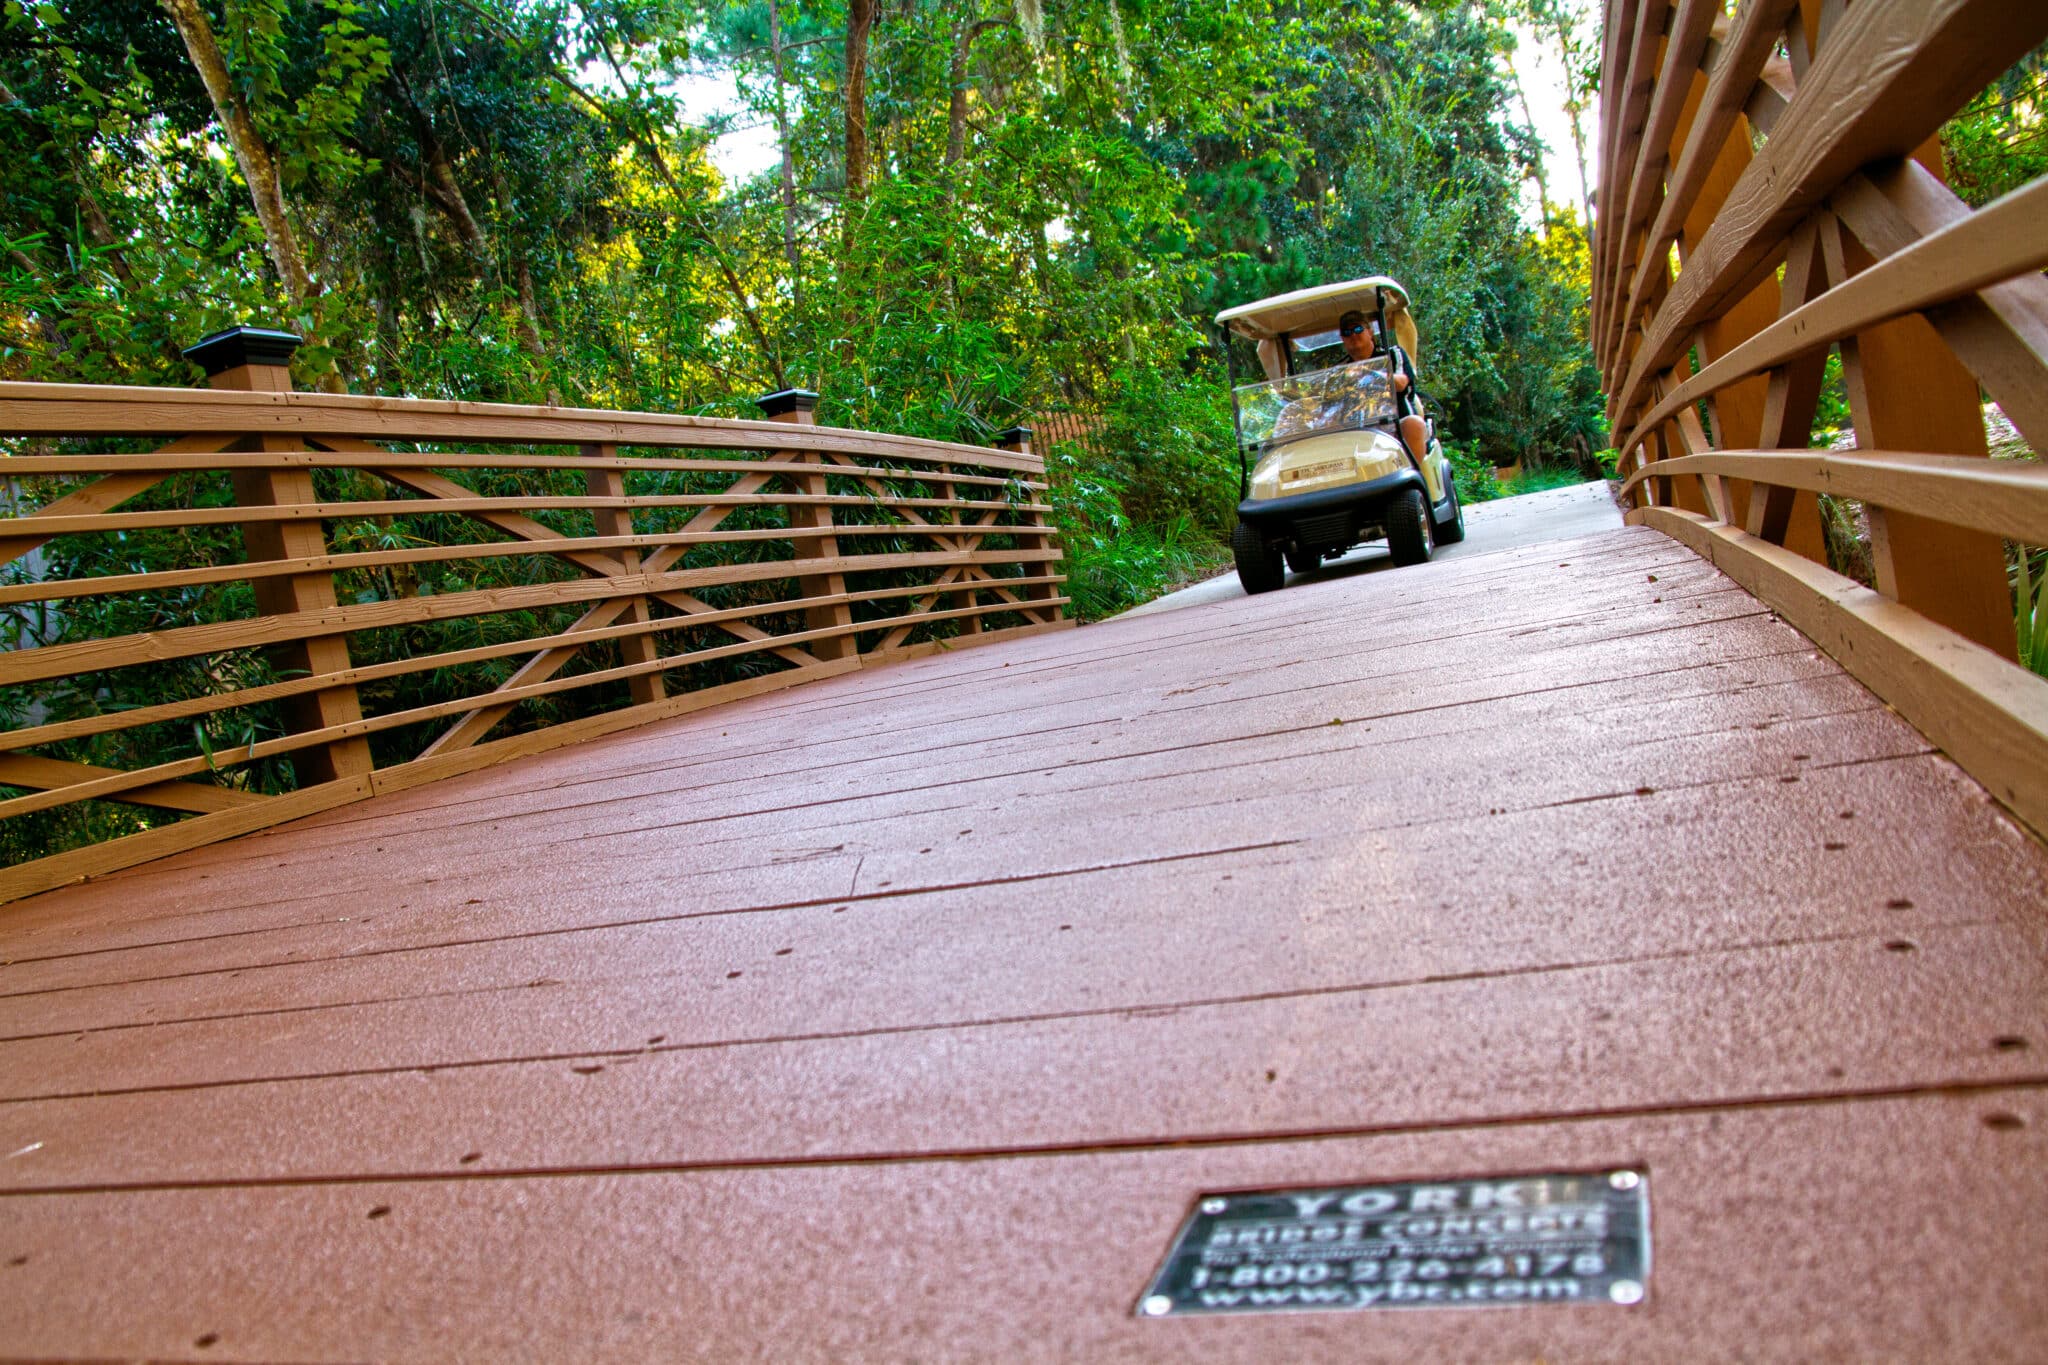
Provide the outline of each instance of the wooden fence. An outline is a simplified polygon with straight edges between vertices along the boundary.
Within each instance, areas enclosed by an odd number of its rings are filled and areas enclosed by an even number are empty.
[[[1780,611],[1958,760],[2038,832],[2048,833],[2048,682],[2018,666],[2007,555],[2048,543],[2048,471],[2035,462],[1987,459],[1981,396],[1994,398],[2034,451],[2048,450],[2048,184],[2037,180],[1973,212],[1945,184],[1939,128],[2048,34],[2048,4],[1972,0],[1745,0],[1729,15],[1721,0],[1609,0],[1603,70],[1602,184],[1594,243],[1593,343],[1610,393],[1609,417],[1634,508],[1628,518],[1682,538]],[[1810,449],[1830,350],[1837,352],[1857,448],[1843,453]],[[1820,495],[1839,513],[1867,519],[1871,583],[1830,570]]]
[[[0,789],[0,820],[45,816],[39,828],[121,838],[61,851],[41,842],[0,877],[5,899],[379,793],[685,711],[924,652],[1065,626],[1057,541],[1045,518],[1043,466],[1020,427],[996,450],[815,426],[808,393],[770,395],[768,422],[291,393],[283,362],[292,339],[239,330],[194,350],[213,375],[212,391],[0,383],[0,433],[15,451],[0,466],[33,509],[0,521],[0,608],[12,616],[16,647],[0,657]]]

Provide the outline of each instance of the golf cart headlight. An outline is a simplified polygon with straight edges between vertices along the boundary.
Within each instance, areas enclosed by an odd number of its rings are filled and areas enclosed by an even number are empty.
[[[1264,456],[1254,468],[1251,479],[1251,494],[1253,498],[1271,498],[1279,496],[1280,474],[1280,455],[1276,452]]]

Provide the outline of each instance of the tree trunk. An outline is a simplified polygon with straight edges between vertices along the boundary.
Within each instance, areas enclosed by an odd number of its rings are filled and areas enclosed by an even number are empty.
[[[67,148],[66,155],[71,171],[82,223],[93,244],[104,251],[102,258],[115,275],[124,283],[132,283],[132,271],[120,249],[123,243],[117,235],[87,180],[88,170],[80,157]]]
[[[378,389],[383,391],[395,365],[399,344],[398,303],[386,294],[381,293],[372,300],[375,322],[372,360]],[[395,261],[386,266],[384,279],[391,279],[396,275]]]
[[[850,245],[856,208],[864,196],[867,181],[869,144],[865,91],[869,38],[875,15],[875,0],[849,0],[844,56],[845,138],[845,171],[846,183],[843,207],[842,241]]]
[[[545,358],[546,352],[539,330],[537,303],[531,271],[524,255],[518,255],[515,264],[515,279],[521,313],[520,329],[522,344],[530,355],[538,359]]]
[[[422,161],[421,178],[415,183],[454,228],[461,243],[476,264],[480,274],[503,281],[504,276],[486,233],[474,216],[445,147],[401,71],[396,71],[393,78],[411,115]],[[536,358],[544,358],[530,275],[523,258],[517,262],[516,279],[520,318],[517,328],[522,348]],[[497,187],[501,202],[508,198],[501,180]]]
[[[1539,235],[1546,240],[1548,235],[1550,201],[1541,142],[1534,124],[1532,110],[1522,81],[1513,60],[1510,56],[1505,62],[1524,115],[1525,126],[1535,147],[1533,173],[1539,192]]]
[[[516,233],[508,232],[506,250],[513,263],[513,272],[520,312],[519,328],[522,347],[535,359],[545,359],[547,354],[541,335],[539,310],[528,257],[518,241]],[[511,204],[511,195],[502,175],[493,167],[493,186],[498,204],[502,207]]]
[[[272,152],[257,134],[243,99],[233,85],[212,27],[198,0],[160,0],[183,40],[193,65],[207,91],[247,186],[273,262],[295,307],[307,310],[315,291],[286,212],[281,185]]]
[[[964,157],[967,108],[967,75],[970,47],[978,26],[964,22],[956,26],[949,70],[950,97],[948,115],[948,133],[943,165],[950,169]]]
[[[465,248],[482,268],[489,271],[493,265],[488,239],[473,215],[444,150],[432,134],[421,128],[421,138],[426,174],[425,188],[428,195],[454,226]]]
[[[57,129],[51,129],[53,139],[59,142],[69,171],[82,224],[96,247],[116,248],[121,244],[90,186],[85,161]],[[119,251],[113,249],[104,256],[108,266],[124,283],[132,282],[132,271]],[[4,81],[0,81],[0,103],[19,105],[25,103]],[[17,250],[14,254],[17,260],[27,261]]]
[[[58,326],[55,318],[46,312],[32,308],[24,310],[33,318],[46,346],[57,354],[68,354],[72,348]],[[19,269],[37,279],[47,281],[49,274],[19,248],[10,248],[9,255]]]
[[[801,308],[801,266],[796,237],[797,204],[787,103],[787,93],[778,0],[768,0],[767,8],[776,94],[775,114],[780,161],[780,178],[783,207],[782,231],[793,304]]]
[[[1587,169],[1583,120],[1585,107],[1581,85],[1573,67],[1573,48],[1566,15],[1561,5],[1553,8],[1551,15],[1558,44],[1559,58],[1565,81],[1567,99],[1564,108],[1569,118],[1579,176],[1584,229],[1590,234],[1592,222],[1592,207]]]

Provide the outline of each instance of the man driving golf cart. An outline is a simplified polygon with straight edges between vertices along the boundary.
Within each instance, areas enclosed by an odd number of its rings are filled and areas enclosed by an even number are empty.
[[[1222,312],[1217,324],[1255,343],[1266,380],[1232,387],[1241,466],[1241,499],[1232,545],[1240,580],[1248,593],[1281,587],[1287,567],[1299,574],[1383,534],[1397,566],[1425,562],[1433,545],[1462,541],[1464,524],[1450,468],[1422,406],[1412,367],[1418,339],[1405,290],[1390,277],[1377,276],[1285,294]]]

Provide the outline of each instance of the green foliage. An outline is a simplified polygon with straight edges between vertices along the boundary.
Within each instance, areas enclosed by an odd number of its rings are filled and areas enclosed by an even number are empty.
[[[1853,422],[1843,375],[1842,359],[1839,351],[1831,348],[1827,355],[1812,427],[1813,440],[1825,444],[1843,432],[1852,430]]]
[[[1102,440],[1097,444],[1107,468],[1101,471],[1121,484],[1126,510],[1136,522],[1157,526],[1180,523],[1222,541],[1232,523],[1239,481],[1228,395],[1221,382],[1187,383],[1178,374],[1138,367],[1120,367],[1111,373]]]
[[[1461,503],[1470,506],[1505,496],[1491,460],[1482,458],[1468,447],[1444,440],[1442,446],[1453,468],[1454,481]]]
[[[1207,536],[1194,534],[1183,519],[1158,527],[1134,527],[1112,540],[1087,542],[1068,553],[1063,570],[1069,578],[1065,589],[1071,599],[1070,613],[1082,621],[1101,620],[1229,568],[1229,554]]]
[[[2015,626],[2017,641],[2017,657],[2020,664],[2048,678],[2048,553],[2032,554],[2023,546],[2014,555]]]
[[[913,4],[885,14],[873,40],[869,118],[877,172],[859,203],[844,203],[836,11],[784,5],[775,61],[764,5],[603,0],[576,13],[490,0],[456,6],[350,0],[215,0],[215,25],[241,101],[274,155],[318,293],[307,317],[286,310],[246,189],[175,31],[148,0],[104,0],[73,17],[8,0],[0,30],[0,152],[21,169],[0,197],[0,230],[11,246],[0,316],[6,373],[21,378],[190,383],[176,349],[224,322],[256,319],[318,334],[297,360],[301,384],[331,373],[366,391],[735,412],[753,392],[798,381],[824,391],[832,418],[973,439],[1053,402],[1133,414],[1203,402],[1160,392],[1213,386],[1214,372],[1182,361],[1216,308],[1329,277],[1387,269],[1415,288],[1424,325],[1426,383],[1447,402],[1456,434],[1492,455],[1567,451],[1596,428],[1599,406],[1582,344],[1583,239],[1561,231],[1541,244],[1513,218],[1521,155],[1500,132],[1499,20],[1463,7],[1083,4],[1051,15],[1036,42],[1010,11]],[[788,204],[774,175],[727,183],[703,160],[703,135],[677,125],[672,79],[699,56],[733,73],[752,116],[787,128]],[[1228,483],[1187,450],[1134,449],[1130,488],[1143,505],[1178,506],[1203,526],[1227,521]]]
[[[1584,472],[1575,467],[1549,467],[1526,468],[1500,485],[1500,496],[1509,497],[1579,485],[1589,481]]]
[[[2048,44],[2032,52],[1984,90],[1940,131],[1950,187],[1971,207],[1979,207],[2048,173]]]
[[[1072,445],[1058,445],[1047,458],[1053,486],[1054,521],[1061,531],[1071,613],[1082,620],[1097,620],[1129,609],[1186,583],[1223,571],[1230,563],[1229,553],[1211,531],[1198,530],[1185,512],[1154,524],[1135,524],[1124,511],[1128,490],[1113,476],[1088,468]]]
[[[1818,503],[1828,564],[1831,569],[1868,587],[1874,585],[1875,575],[1867,523],[1859,501],[1820,493]]]
[[[1369,4],[1305,17],[1295,57],[1313,96],[1293,119],[1304,143],[1300,193],[1281,205],[1267,197],[1274,239],[1307,245],[1305,262],[1275,255],[1265,282],[1277,288],[1380,272],[1400,278],[1417,302],[1422,382],[1448,408],[1448,435],[1485,456],[1535,463],[1574,459],[1602,439],[1604,407],[1585,337],[1589,268],[1584,229],[1566,220],[1539,241],[1518,219],[1516,201],[1531,149],[1505,133],[1509,96],[1494,62],[1507,40],[1499,20],[1478,8],[1445,6],[1412,13],[1391,5]]]

